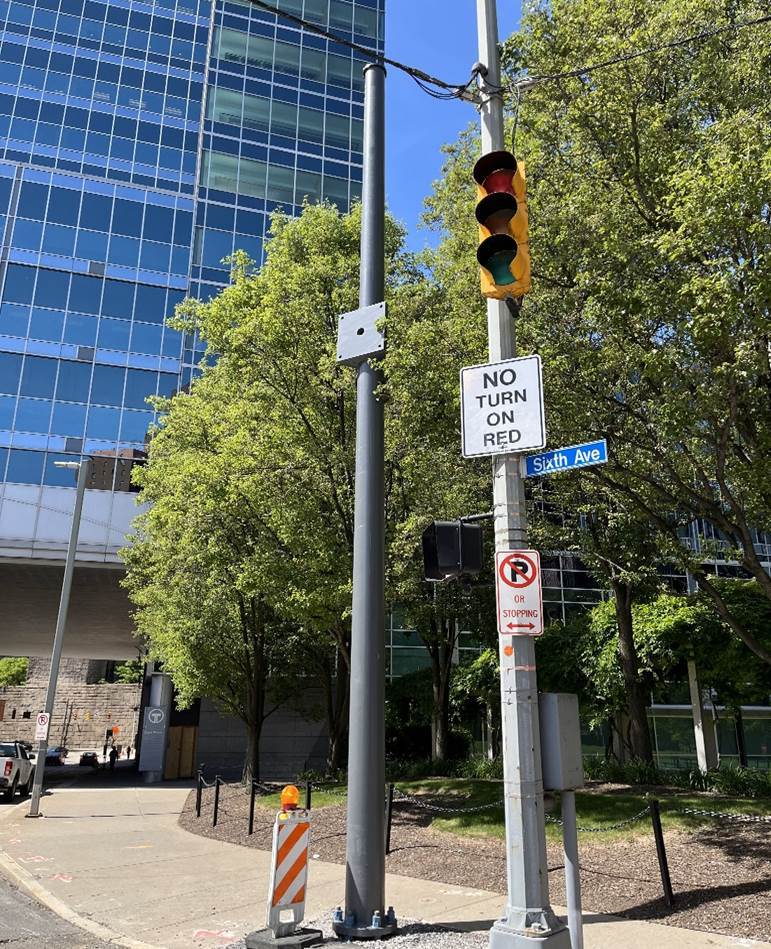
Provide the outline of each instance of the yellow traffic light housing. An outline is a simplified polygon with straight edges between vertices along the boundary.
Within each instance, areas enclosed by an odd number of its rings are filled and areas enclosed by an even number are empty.
[[[473,170],[479,200],[476,207],[476,216],[479,224],[480,242],[477,252],[481,278],[481,291],[483,296],[501,300],[507,297],[522,297],[531,287],[527,207],[524,168],[509,151],[497,151],[481,156]]]

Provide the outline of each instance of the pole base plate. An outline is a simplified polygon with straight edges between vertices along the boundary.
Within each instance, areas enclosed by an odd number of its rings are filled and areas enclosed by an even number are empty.
[[[287,936],[276,937],[271,929],[267,928],[247,934],[245,942],[247,949],[305,949],[305,947],[311,947],[323,945],[324,941],[323,933],[319,930],[302,928]]]
[[[385,924],[379,927],[348,925],[342,922],[333,922],[333,928],[335,933],[340,940],[379,940],[386,939],[394,935],[398,932],[398,924],[395,922],[391,924]]]
[[[571,949],[571,942],[569,930],[564,927],[546,932],[541,932],[531,929],[524,931],[508,926],[504,920],[497,920],[490,931],[489,949]]]

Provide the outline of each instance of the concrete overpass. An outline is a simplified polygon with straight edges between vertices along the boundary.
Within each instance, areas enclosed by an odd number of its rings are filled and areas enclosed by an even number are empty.
[[[0,655],[50,656],[75,495],[75,489],[0,483]],[[132,519],[138,512],[134,494],[89,489],[85,496],[71,600],[63,652],[65,656],[98,659],[125,659],[137,657],[139,644],[134,635],[128,598],[119,584],[124,572],[119,555]]]

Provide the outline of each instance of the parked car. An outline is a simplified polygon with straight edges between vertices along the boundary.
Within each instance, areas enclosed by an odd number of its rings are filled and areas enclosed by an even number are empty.
[[[68,749],[62,746],[55,746],[53,747],[49,747],[46,752],[46,766],[56,766],[63,765],[68,753]]]
[[[0,786],[5,800],[12,802],[18,789],[25,795],[31,791],[34,778],[34,766],[25,747],[23,742],[1,742],[0,747]]]
[[[99,762],[98,753],[91,751],[81,753],[79,761],[79,766],[89,766],[93,768],[99,768]]]

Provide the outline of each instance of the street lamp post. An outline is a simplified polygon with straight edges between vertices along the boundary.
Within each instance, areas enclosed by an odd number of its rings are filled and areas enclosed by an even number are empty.
[[[78,470],[76,495],[57,619],[52,651],[50,671],[44,710],[48,715],[49,729],[53,713],[64,634],[69,604],[80,523],[85,490],[91,468],[91,458],[85,457],[79,462],[53,462],[57,467]],[[40,740],[38,746],[34,780],[29,812],[26,817],[40,817],[39,805],[42,789],[48,745],[48,734]]]

